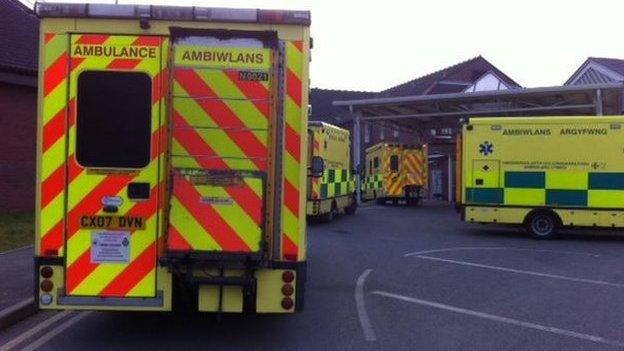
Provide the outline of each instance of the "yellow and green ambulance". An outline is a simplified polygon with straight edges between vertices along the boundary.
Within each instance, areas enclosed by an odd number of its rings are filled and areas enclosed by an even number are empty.
[[[606,117],[525,117],[503,118],[471,118],[464,122],[458,148],[460,190],[458,194],[463,219],[468,222],[514,224],[523,225],[533,237],[545,239],[555,237],[560,227],[586,227],[619,228],[624,227],[624,117]]]
[[[332,221],[338,213],[343,212],[349,215],[355,214],[357,207],[355,191],[355,173],[351,167],[350,145],[351,147],[350,131],[324,122],[310,121],[308,125],[308,189],[307,216],[320,217],[327,221]]]

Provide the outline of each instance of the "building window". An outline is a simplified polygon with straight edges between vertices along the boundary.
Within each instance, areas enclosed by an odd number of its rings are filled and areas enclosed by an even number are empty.
[[[76,157],[79,164],[85,167],[106,168],[142,168],[149,164],[150,160],[151,132],[151,79],[146,73],[130,72],[96,71],[85,71],[78,76],[77,88]]]
[[[364,127],[364,141],[365,143],[369,143],[370,141],[370,126],[367,124],[365,124]]]
[[[399,131],[396,127],[393,131],[393,134],[394,138],[399,138]]]
[[[385,138],[385,129],[384,125],[381,125],[380,128],[380,132],[379,137],[381,141],[382,139],[382,142]]]

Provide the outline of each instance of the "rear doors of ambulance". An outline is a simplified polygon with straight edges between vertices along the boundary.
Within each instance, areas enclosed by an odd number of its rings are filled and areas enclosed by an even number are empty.
[[[111,35],[73,34],[71,40],[68,105],[69,109],[69,140],[67,152],[67,194],[66,213],[67,223],[65,240],[66,260],[66,295],[89,297],[154,297],[156,293],[156,277],[158,218],[158,207],[160,192],[159,164],[161,155],[160,134],[162,122],[160,114],[161,54],[163,42],[160,37]]]
[[[172,130],[171,151],[171,190],[167,248],[170,253],[200,252],[207,257],[214,253],[218,258],[223,254],[261,257],[265,244],[265,222],[267,207],[267,185],[272,149],[271,136],[274,116],[273,101],[273,67],[276,38],[275,33],[263,34],[229,31],[180,31],[173,32],[172,77],[173,75],[171,122]]]

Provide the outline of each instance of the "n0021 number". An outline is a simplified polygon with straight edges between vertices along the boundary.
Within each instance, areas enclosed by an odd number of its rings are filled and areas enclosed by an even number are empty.
[[[269,74],[266,72],[241,71],[240,73],[239,71],[239,80],[244,81],[268,81],[269,79]]]

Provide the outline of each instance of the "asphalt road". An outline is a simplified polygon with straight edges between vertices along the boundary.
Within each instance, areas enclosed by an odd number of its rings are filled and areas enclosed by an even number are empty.
[[[32,297],[34,280],[33,275],[33,257],[34,253],[32,245],[25,248],[14,250],[0,254],[0,311]]]
[[[624,349],[624,239],[624,233],[590,233],[577,230],[555,241],[537,241],[529,238],[517,229],[461,223],[450,207],[433,202],[417,208],[368,206],[352,217],[344,216],[329,224],[314,224],[309,227],[309,280],[305,312],[290,316],[225,316],[220,322],[213,315],[195,314],[109,313],[96,312],[41,313],[0,333],[0,344],[27,350],[161,350],[176,349],[251,350],[601,350]]]

